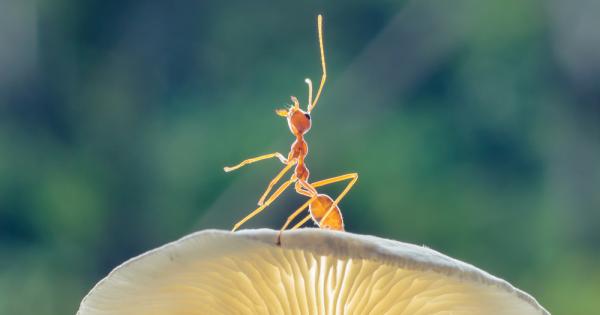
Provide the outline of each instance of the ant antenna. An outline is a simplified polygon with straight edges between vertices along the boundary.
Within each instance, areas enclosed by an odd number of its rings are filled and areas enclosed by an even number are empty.
[[[312,98],[313,88],[312,81],[308,78],[306,78],[305,81],[308,86],[308,108],[310,108],[312,103]]]
[[[319,99],[324,85],[326,80],[326,66],[323,41],[322,22],[322,16],[320,13],[318,16],[318,34],[320,50],[321,59],[322,67],[322,72],[323,72],[319,88],[315,97],[314,102],[310,103],[308,109],[309,114],[316,105]]]

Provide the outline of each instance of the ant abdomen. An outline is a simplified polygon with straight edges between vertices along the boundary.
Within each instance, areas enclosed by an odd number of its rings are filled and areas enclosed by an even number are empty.
[[[323,219],[327,212],[334,202],[332,198],[324,194],[320,194],[310,203],[309,208],[310,213],[314,221],[318,224],[320,224],[320,228],[330,229],[333,230],[344,231],[344,225],[342,215],[340,210],[337,205],[332,208],[329,214]]]

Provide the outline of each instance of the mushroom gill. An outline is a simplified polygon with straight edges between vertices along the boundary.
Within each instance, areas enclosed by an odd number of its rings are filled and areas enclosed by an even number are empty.
[[[316,229],[303,229],[284,233],[281,247],[275,245],[276,231],[261,229],[234,233],[216,230],[208,230],[195,233],[129,260],[114,270],[94,287],[82,301],[78,315],[130,314],[345,314],[549,314],[535,299],[506,282],[470,265],[448,257],[428,248],[374,237]]]

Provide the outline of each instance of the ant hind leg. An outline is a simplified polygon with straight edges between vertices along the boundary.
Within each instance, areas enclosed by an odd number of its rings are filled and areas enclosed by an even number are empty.
[[[303,225],[308,221],[311,219],[312,215],[310,214],[308,214],[305,218],[298,222],[295,226],[290,229],[292,231],[297,229]]]
[[[349,191],[358,179],[358,173],[350,173],[348,174],[338,176],[312,183],[312,187],[318,187],[327,185],[333,183],[338,182],[349,179],[350,181],[348,184],[340,194],[334,201],[323,217],[320,219],[319,226],[330,215],[333,209],[337,206],[340,201]]]

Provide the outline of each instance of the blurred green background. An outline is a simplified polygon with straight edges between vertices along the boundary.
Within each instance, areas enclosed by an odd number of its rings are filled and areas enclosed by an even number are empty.
[[[321,102],[313,112],[313,127],[307,138],[311,147],[308,159],[312,181],[354,171],[361,175],[357,185],[341,203],[347,230],[425,245],[482,268],[531,293],[554,314],[594,314],[600,306],[600,8],[598,0],[559,0],[353,1],[325,3],[321,1],[135,1],[3,0],[0,4],[0,314],[72,314],[91,287],[123,260],[202,228],[228,228],[254,208],[262,191],[281,166],[276,160],[264,161],[226,175],[221,168],[246,158],[276,151],[286,153],[293,139],[284,121],[272,111],[287,104],[292,94],[306,104],[304,77],[321,78],[316,34],[316,13],[323,13],[329,77]],[[279,227],[303,199],[290,192],[244,227]],[[336,195],[344,185],[323,189]]]

